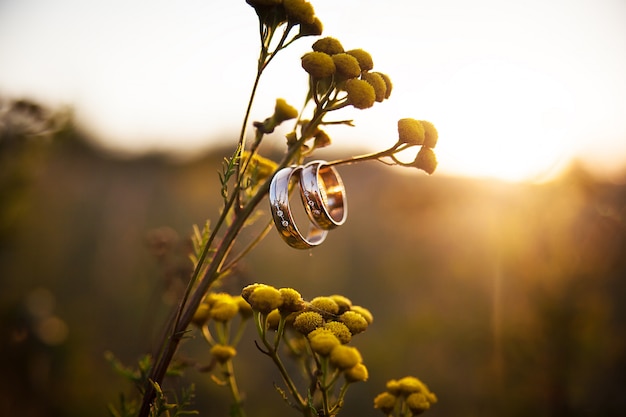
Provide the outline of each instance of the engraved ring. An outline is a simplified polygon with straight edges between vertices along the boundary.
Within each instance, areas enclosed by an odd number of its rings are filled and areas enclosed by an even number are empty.
[[[293,166],[284,168],[278,171],[272,179],[270,184],[269,195],[270,206],[273,219],[279,233],[285,242],[292,247],[299,249],[307,249],[321,244],[325,239],[328,232],[320,228],[312,222],[310,223],[308,233],[306,237],[303,236],[297,227],[292,216],[289,204],[289,187],[291,182],[294,177],[299,177],[302,167],[300,166],[295,167]]]
[[[312,220],[322,229],[329,230],[341,225],[345,222],[347,215],[347,204],[344,185],[336,169],[322,161],[311,161],[303,167],[300,177],[301,196],[307,213]]]

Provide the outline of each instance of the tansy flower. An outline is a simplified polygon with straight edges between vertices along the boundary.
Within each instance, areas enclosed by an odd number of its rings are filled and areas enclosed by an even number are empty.
[[[385,98],[387,90],[387,86],[382,76],[377,73],[366,72],[362,74],[362,79],[368,82],[374,88],[375,94],[375,100],[378,102],[382,102]]]
[[[364,307],[360,306],[352,306],[350,310],[359,314],[364,317],[368,324],[372,324],[373,320],[374,319],[372,314],[369,310]]]
[[[198,307],[192,318],[192,323],[200,327],[209,319],[209,309],[210,311],[208,304],[203,302]]]
[[[322,296],[313,298],[310,302],[311,307],[323,314],[333,316],[337,314],[339,310],[339,306],[337,304],[333,299],[329,297]]]
[[[342,314],[342,313],[351,309],[352,305],[352,301],[348,298],[342,295],[336,294],[335,295],[331,295],[330,298],[334,300],[337,304],[339,308],[338,314]]]
[[[351,341],[352,335],[350,331],[347,326],[343,323],[336,321],[331,321],[324,324],[323,328],[331,331],[338,339],[342,344],[346,344]]]
[[[251,307],[249,303],[241,296],[236,296],[238,297],[234,297],[234,298],[237,303],[238,307],[238,311],[241,317],[244,318],[248,318],[252,316],[253,312]]]
[[[216,344],[210,350],[210,354],[220,363],[224,363],[236,355],[236,349],[232,346],[228,345]]]
[[[340,369],[343,370],[349,369],[353,367],[362,362],[362,358],[360,352],[354,347],[343,345],[338,345],[331,350],[329,359],[331,364]]]
[[[326,37],[319,39],[313,43],[312,47],[313,51],[323,52],[329,55],[339,54],[344,52],[344,49],[341,43],[336,39],[332,37]]]
[[[346,52],[355,57],[359,63],[360,69],[364,72],[373,69],[373,60],[370,54],[362,49],[354,49]]]
[[[323,32],[323,25],[319,18],[315,17],[313,22],[309,24],[310,23],[301,23],[299,33],[300,36],[320,36]]]
[[[413,393],[408,396],[405,401],[406,404],[413,414],[414,415],[418,415],[422,413],[430,408],[430,404],[425,395],[421,393]]]
[[[396,402],[397,398],[396,396],[388,392],[383,392],[375,397],[374,402],[374,407],[381,410],[385,414],[387,415],[391,413],[395,407]]]
[[[344,86],[347,93],[347,97],[350,104],[359,109],[365,109],[373,106],[376,98],[376,94],[374,88],[366,81],[358,79],[349,79]]]
[[[237,314],[239,309],[237,301],[230,296],[226,297],[222,297],[216,300],[213,304],[210,309],[210,317],[216,321],[221,322],[225,322],[230,320]]]
[[[317,328],[323,325],[324,321],[322,315],[316,312],[310,311],[306,311],[299,314],[295,319],[293,323],[294,328],[301,333],[306,335]]]
[[[312,350],[316,353],[322,356],[328,356],[334,347],[340,345],[341,343],[339,340],[330,330],[322,328],[317,328],[309,333],[307,336]]]
[[[409,118],[405,118],[398,120],[397,127],[398,125],[399,142],[414,145],[422,145],[424,141],[425,137],[425,131],[423,126],[421,122],[415,119]]]
[[[388,75],[380,72],[375,72],[378,74],[382,77],[385,82],[386,86],[386,90],[385,97],[387,99],[389,98],[392,91],[393,86],[390,78]]]
[[[368,371],[365,365],[359,362],[358,364],[344,372],[345,377],[347,382],[365,382],[368,378]]]
[[[361,70],[357,59],[353,56],[346,53],[338,53],[331,56],[334,62],[336,69],[337,74],[342,77],[346,79],[355,78],[361,74]]]
[[[272,286],[265,285],[257,288],[251,293],[247,301],[251,305],[252,309],[260,312],[266,314],[281,306],[282,300],[280,292]]]
[[[434,151],[430,148],[425,147],[423,146],[417,154],[415,159],[412,165],[419,169],[423,170],[429,174],[432,174],[435,170],[437,166],[437,160]]]
[[[286,14],[290,22],[297,23],[312,24],[315,19],[315,14],[313,6],[308,2],[304,0],[283,0],[283,4]]]
[[[276,331],[278,327],[281,317],[280,313],[278,309],[273,309],[267,316],[267,323],[268,329]]]
[[[279,290],[281,297],[282,303],[279,309],[281,313],[286,313],[286,314],[303,310],[305,308],[305,304],[299,292],[292,288],[281,288]]]
[[[431,122],[422,120],[421,123],[424,128],[425,133],[425,137],[423,146],[433,149],[436,145],[438,140],[438,133],[435,127]]]
[[[313,78],[319,79],[328,77],[335,73],[336,68],[333,60],[330,55],[323,52],[317,52],[309,52],[302,56],[301,61],[302,66],[308,74],[309,73]]]
[[[347,311],[339,316],[339,321],[346,325],[351,334],[354,335],[362,332],[366,330],[368,326],[368,323],[364,317],[360,314],[356,312],[352,311]]]

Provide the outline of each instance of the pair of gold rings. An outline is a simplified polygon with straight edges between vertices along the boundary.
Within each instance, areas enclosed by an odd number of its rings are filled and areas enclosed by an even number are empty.
[[[269,199],[273,220],[280,235],[286,243],[292,247],[300,249],[307,249],[321,244],[326,238],[328,231],[344,223],[347,216],[347,206],[344,185],[335,168],[329,165],[325,161],[315,160],[303,166],[290,166],[279,170],[271,180],[269,192]],[[290,187],[295,180],[299,186],[300,196],[309,220],[309,228],[305,237],[295,223],[290,207],[289,196]]]

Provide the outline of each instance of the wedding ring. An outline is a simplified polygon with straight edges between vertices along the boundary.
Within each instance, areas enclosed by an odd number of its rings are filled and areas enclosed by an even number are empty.
[[[325,239],[328,232],[320,228],[314,223],[310,222],[308,233],[305,238],[301,233],[295,223],[290,209],[289,200],[289,188],[293,178],[299,177],[302,170],[302,166],[292,167],[280,169],[271,180],[269,192],[269,198],[272,215],[274,222],[279,233],[285,242],[292,247],[300,249],[307,249],[321,244]]]
[[[344,185],[336,169],[322,161],[311,161],[303,167],[300,177],[301,196],[307,213],[313,222],[322,229],[329,230],[341,225],[345,222],[347,215],[347,204]]]

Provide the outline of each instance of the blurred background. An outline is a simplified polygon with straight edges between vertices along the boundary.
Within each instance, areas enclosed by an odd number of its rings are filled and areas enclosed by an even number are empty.
[[[384,148],[396,142],[395,122],[401,116],[432,120],[439,129],[439,170],[432,176],[373,163],[339,167],[349,196],[349,221],[313,251],[294,251],[273,232],[247,257],[224,289],[234,294],[253,281],[298,288],[305,298],[340,293],[374,312],[374,325],[355,340],[370,371],[370,382],[352,387],[345,415],[378,415],[370,406],[386,380],[412,374],[424,380],[441,400],[428,414],[435,416],[621,416],[626,405],[626,283],[626,6],[622,1],[529,2],[515,5],[492,1],[388,2],[336,2],[321,0],[313,3],[329,35],[338,37],[348,49],[361,47],[372,52],[376,69],[390,74],[395,86],[391,99],[366,111],[349,113],[357,126],[329,131],[335,144],[317,156],[333,159]],[[257,51],[255,13],[243,2],[104,2],[0,0],[0,353],[0,408],[8,415],[37,416],[107,415],[106,405],[133,388],[113,371],[104,354],[109,350],[129,365],[154,348],[159,330],[190,268],[186,255],[192,226],[216,218],[220,205],[218,173],[223,157],[232,154],[252,79]],[[278,96],[299,107],[307,82],[297,60],[313,42],[304,39],[276,61],[261,89],[252,120],[268,117]],[[251,331],[241,347],[240,379],[253,417],[288,412],[271,384],[279,379],[270,366],[258,360]],[[173,386],[196,382],[200,415],[228,415],[227,395],[204,374],[191,370]],[[200,363],[208,361],[207,347],[194,338],[183,345],[180,355]],[[283,151],[280,131],[265,152],[274,156]]]

